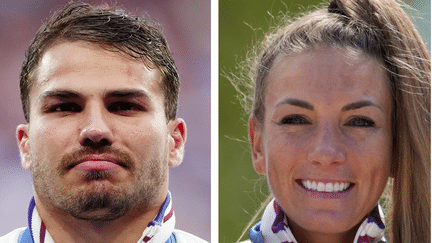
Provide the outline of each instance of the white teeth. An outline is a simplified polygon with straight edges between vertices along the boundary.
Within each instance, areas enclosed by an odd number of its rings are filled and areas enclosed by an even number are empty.
[[[339,184],[340,183],[335,183],[333,187],[334,192],[335,191],[339,191],[339,187],[340,189]]]
[[[321,192],[325,190],[325,184],[321,182],[319,182],[317,186],[317,191]]]
[[[311,189],[315,191],[317,190],[317,184],[314,180],[311,184],[310,190]]]
[[[342,183],[343,185],[341,190],[345,190],[349,187],[349,183]]]
[[[326,192],[340,192],[346,190],[350,185],[350,183],[334,183],[334,184],[329,182],[329,183],[318,182],[307,180],[302,180],[301,183],[303,186],[305,188],[311,191]]]
[[[331,183],[327,183],[325,187],[325,191],[328,192],[332,192],[333,190],[333,184]]]
[[[308,188],[307,183],[308,182],[310,181],[306,181],[302,180],[301,182],[303,186],[303,187]]]

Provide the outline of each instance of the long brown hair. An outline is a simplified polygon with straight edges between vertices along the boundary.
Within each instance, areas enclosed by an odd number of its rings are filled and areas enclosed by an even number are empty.
[[[277,56],[301,52],[321,44],[351,49],[363,52],[380,61],[387,73],[393,100],[393,153],[391,186],[393,187],[389,202],[391,208],[386,218],[389,225],[391,242],[399,243],[412,242],[430,242],[430,55],[418,31],[409,17],[402,8],[403,3],[396,0],[334,0],[328,7],[314,11],[294,19],[286,17],[265,38],[251,55],[255,56],[240,64],[243,74],[230,78],[240,94],[245,108],[257,121],[262,123],[265,112],[264,105],[268,75]]]

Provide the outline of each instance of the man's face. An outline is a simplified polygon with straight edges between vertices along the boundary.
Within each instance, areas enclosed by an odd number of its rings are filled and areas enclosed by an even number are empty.
[[[16,131],[24,167],[31,170],[32,174],[36,199],[41,201],[44,205],[80,219],[91,220],[111,220],[122,216],[131,209],[145,211],[161,205],[166,196],[168,184],[168,167],[181,163],[185,138],[185,124],[180,118],[167,122],[164,111],[164,96],[159,84],[162,78],[157,68],[151,68],[118,52],[108,51],[96,45],[78,41],[57,44],[46,51],[42,58],[34,77],[35,83],[30,93],[30,122],[26,125],[20,125]]]

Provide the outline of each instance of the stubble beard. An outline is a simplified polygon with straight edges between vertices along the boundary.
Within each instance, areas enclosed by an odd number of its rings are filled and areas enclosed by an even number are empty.
[[[162,188],[167,179],[167,162],[161,153],[158,158],[153,158],[149,160],[141,162],[133,162],[131,158],[126,154],[118,150],[109,149],[100,149],[96,151],[92,149],[88,149],[77,151],[63,157],[59,166],[55,167],[50,166],[50,163],[32,155],[33,162],[31,168],[33,183],[35,191],[41,201],[50,206],[61,213],[69,214],[75,218],[90,221],[108,221],[117,219],[123,216],[132,209],[138,209],[145,210],[153,205],[159,196]],[[94,154],[101,153],[108,153],[113,154],[120,158],[130,172],[131,187],[127,187],[122,182],[118,185],[113,185],[106,181],[112,175],[108,172],[103,171],[91,172],[84,172],[83,179],[89,181],[89,186],[82,187],[75,190],[60,182],[62,177],[67,171],[68,166],[80,156],[90,153]],[[144,165],[137,169],[136,164]]]

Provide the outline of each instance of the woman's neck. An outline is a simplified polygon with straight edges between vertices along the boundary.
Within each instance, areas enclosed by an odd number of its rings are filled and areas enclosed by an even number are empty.
[[[298,225],[292,221],[288,219],[288,222],[290,229],[298,243],[353,243],[359,225],[357,225],[348,231],[346,232],[330,234],[316,231],[311,231],[303,228]]]

